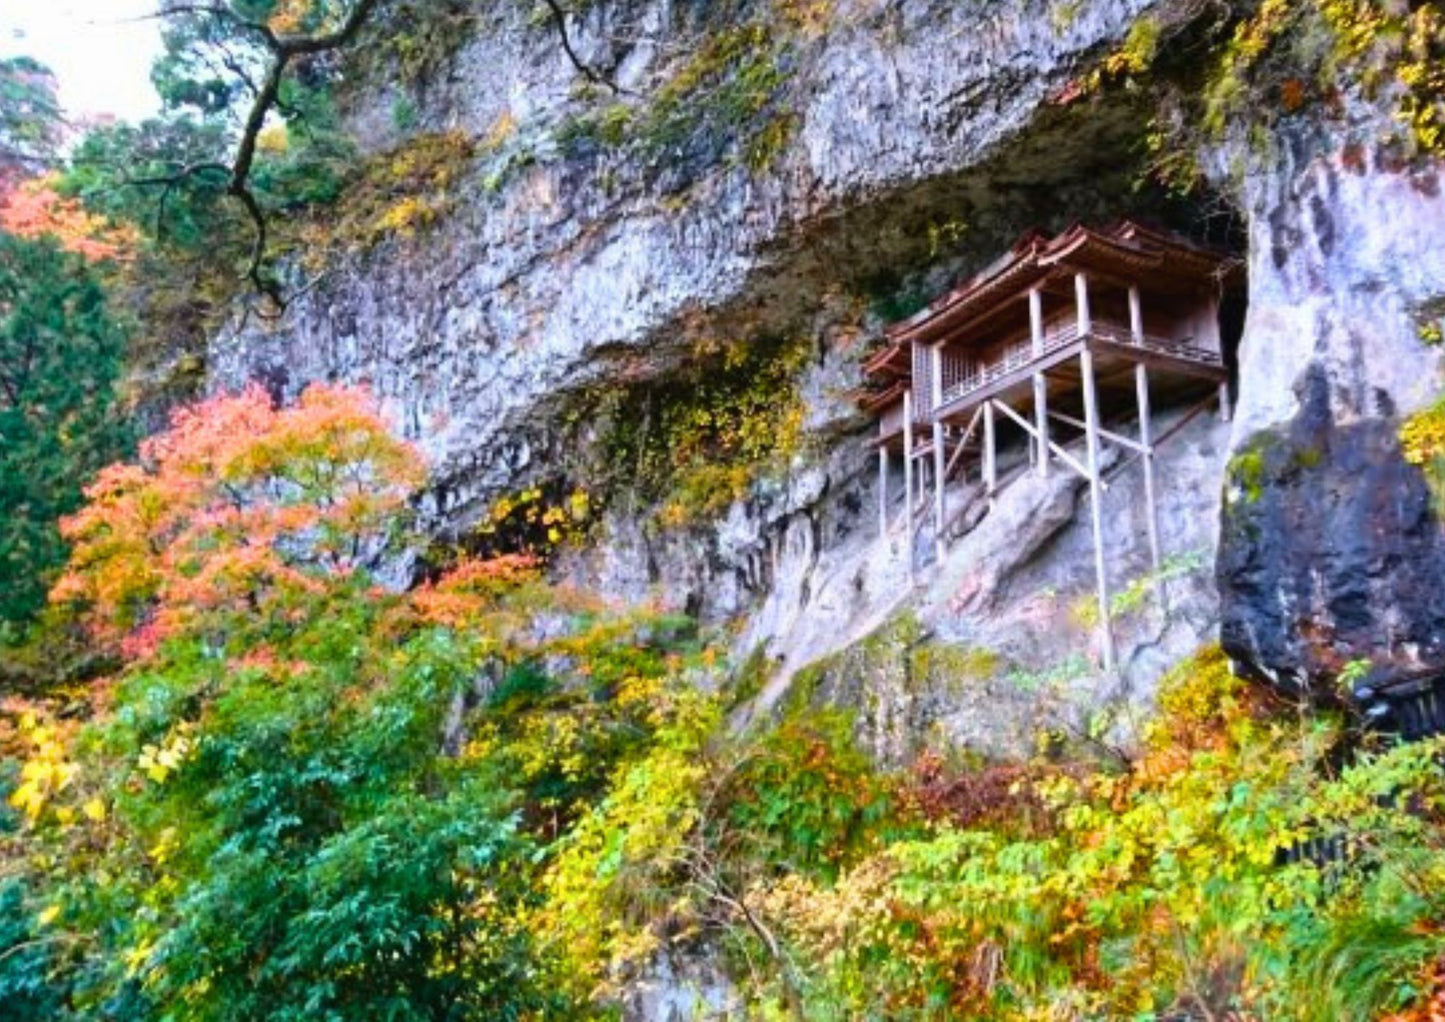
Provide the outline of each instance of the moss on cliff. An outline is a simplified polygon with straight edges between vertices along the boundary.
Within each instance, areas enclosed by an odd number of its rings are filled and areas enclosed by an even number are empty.
[[[596,413],[605,424],[600,443],[605,490],[615,493],[629,492],[656,506],[659,523],[678,527],[718,512],[747,495],[755,480],[769,472],[782,470],[803,443],[803,406],[797,379],[811,349],[805,341],[769,338],[747,343],[710,338],[695,344],[685,366],[670,375],[604,391],[596,399]]]

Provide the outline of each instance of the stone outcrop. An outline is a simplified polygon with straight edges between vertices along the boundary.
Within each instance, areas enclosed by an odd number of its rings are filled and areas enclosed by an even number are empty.
[[[977,269],[1024,228],[1142,213],[1129,158],[1145,121],[1142,105],[1122,94],[1058,107],[1052,98],[1156,4],[1143,0],[1075,4],[838,0],[821,30],[800,36],[789,55],[787,102],[796,116],[789,142],[763,172],[690,150],[648,161],[633,150],[563,144],[569,123],[596,110],[551,32],[505,4],[491,11],[421,107],[422,126],[489,140],[451,214],[418,242],[393,241],[336,267],[277,324],[246,323],[215,342],[210,366],[216,387],[261,375],[286,394],[320,378],[370,383],[435,463],[435,484],[422,507],[437,532],[464,530],[497,495],[565,468],[590,425],[558,427],[580,394],[621,381],[663,377],[690,357],[691,338],[813,331],[838,294],[846,305],[882,280],[936,293],[958,269]],[[1240,667],[1281,682],[1321,684],[1354,658],[1404,672],[1445,666],[1440,600],[1432,595],[1441,541],[1421,478],[1401,461],[1393,438],[1401,417],[1433,398],[1440,385],[1440,355],[1416,336],[1445,293],[1445,204],[1436,175],[1398,164],[1378,147],[1379,119],[1362,115],[1359,123],[1299,126],[1262,154],[1244,143],[1224,147],[1220,187],[1236,197],[1248,226],[1248,317],[1238,356],[1238,401],[1233,429],[1199,423],[1163,453],[1165,549],[1204,559],[1165,586],[1169,597],[1121,620],[1121,678],[1071,686],[1080,704],[1128,693],[1143,699],[1161,670],[1217,630]],[[561,568],[626,600],[655,595],[713,622],[747,614],[739,649],[764,648],[779,667],[773,700],[806,665],[880,629],[908,602],[932,641],[991,648],[1024,676],[1089,651],[1090,630],[1069,624],[1072,608],[1092,591],[1088,529],[1074,480],[1012,487],[915,592],[905,587],[899,551],[876,539],[872,468],[843,395],[856,381],[855,352],[825,344],[805,383],[813,423],[828,442],[712,522],[684,532],[656,530],[636,506],[612,507],[601,544]],[[697,9],[657,0],[596,4],[573,32],[582,58],[611,71],[637,106],[680,61],[677,44],[700,31]],[[1117,591],[1146,574],[1137,486],[1128,483],[1107,497],[1106,538]],[[384,90],[354,110],[355,122],[377,149],[399,140]],[[888,717],[923,732],[947,714],[944,701],[910,703],[944,708]],[[988,722],[954,722],[949,735],[973,743]],[[946,228],[954,260],[937,263],[937,231]],[[1235,455],[1219,532],[1226,452]],[[1217,547],[1217,590],[1206,580]]]
[[[1381,679],[1445,667],[1445,623],[1440,526],[1420,471],[1403,462],[1396,436],[1403,417],[1435,399],[1441,390],[1441,352],[1421,337],[1445,290],[1445,204],[1437,169],[1406,166],[1378,144],[1388,127],[1368,117],[1351,133],[1334,124],[1280,137],[1267,164],[1256,168],[1243,184],[1250,222],[1249,313],[1239,353],[1239,400],[1218,570],[1224,647],[1242,668],[1291,688],[1329,697],[1338,672],[1351,661],[1367,660]]]
[[[547,27],[530,24],[523,5],[498,5],[426,98],[422,126],[498,138],[443,223],[416,245],[395,242],[335,269],[276,325],[250,322],[215,341],[210,361],[214,386],[233,386],[258,375],[290,394],[316,378],[367,382],[384,398],[405,432],[433,455],[436,484],[427,507],[437,528],[466,524],[500,493],[547,469],[558,458],[556,413],[569,396],[601,382],[660,375],[687,353],[686,339],[711,325],[731,339],[806,323],[827,294],[926,263],[937,245],[929,227],[963,231],[964,248],[981,261],[1027,226],[1111,215],[1134,170],[1124,159],[1139,129],[1138,109],[1126,101],[1059,110],[1049,101],[1089,57],[1118,41],[1151,0],[1099,0],[1060,18],[1050,5],[841,0],[818,37],[800,39],[792,57],[788,103],[797,112],[792,142],[763,174],[728,160],[660,168],[627,153],[571,152],[559,142],[571,119],[595,109],[574,95],[578,77]],[[598,4],[575,37],[583,58],[614,69],[623,87],[643,93],[676,62],[676,46],[697,30],[690,8],[656,0]],[[382,93],[355,116],[377,146],[396,140],[385,114],[396,97]]]

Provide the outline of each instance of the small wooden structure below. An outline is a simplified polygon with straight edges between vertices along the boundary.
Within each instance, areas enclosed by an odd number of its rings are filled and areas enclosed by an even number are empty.
[[[1154,449],[1166,438],[1153,435],[1151,406],[1211,396],[1229,416],[1228,378],[1219,326],[1219,301],[1227,276],[1225,257],[1127,220],[1103,231],[1076,226],[1054,238],[1031,232],[988,268],[887,333],[887,343],[864,366],[874,385],[861,404],[878,421],[881,533],[890,531],[889,470],[894,455],[904,460],[903,518],[913,575],[912,538],[931,499],[935,542],[941,560],[946,538],[945,483],[975,462],[990,501],[998,488],[998,433],[1001,426],[1026,433],[1033,469],[1044,477],[1057,468],[1077,472],[1089,482],[1102,648],[1106,671],[1114,668],[1108,585],[1102,538],[1100,444],[1113,442],[1142,460],[1151,556],[1157,571],[1160,558],[1155,492]],[[1137,429],[1131,436],[1104,428],[1101,415],[1131,405],[1137,414]],[[1083,439],[1083,451],[1070,451],[1069,440]]]

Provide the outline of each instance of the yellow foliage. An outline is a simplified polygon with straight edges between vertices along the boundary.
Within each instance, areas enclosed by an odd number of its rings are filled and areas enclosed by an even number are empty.
[[[79,772],[79,766],[70,758],[58,726],[41,722],[33,712],[26,712],[19,721],[19,735],[28,752],[20,772],[20,782],[8,799],[10,805],[23,813],[31,826],[38,822],[57,796],[71,786]]]
[[[270,124],[258,133],[256,143],[260,151],[274,156],[284,154],[289,148],[289,131],[284,123]]]
[[[189,736],[193,729],[192,725],[182,722],[162,745],[148,744],[143,746],[137,765],[154,784],[163,784],[172,773],[179,769],[180,765],[193,752],[193,742]]]
[[[1435,499],[1437,509],[1445,513],[1445,398],[1435,404],[1407,418],[1400,428],[1399,435],[1402,455],[1407,462],[1420,467]]]
[[[1445,399],[1411,416],[1402,424],[1399,434],[1403,456],[1409,463],[1420,466],[1429,465],[1445,454]]]

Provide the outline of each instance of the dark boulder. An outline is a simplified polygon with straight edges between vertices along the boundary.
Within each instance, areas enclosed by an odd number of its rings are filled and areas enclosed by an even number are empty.
[[[1302,380],[1300,412],[1290,424],[1256,434],[1230,463],[1217,566],[1222,615],[1221,644],[1244,673],[1317,699],[1333,699],[1338,676],[1351,661],[1368,660],[1371,676],[1386,684],[1445,667],[1445,535],[1423,473],[1402,458],[1397,435],[1398,421],[1390,417],[1338,422],[1332,413],[1328,377],[1316,366]]]

